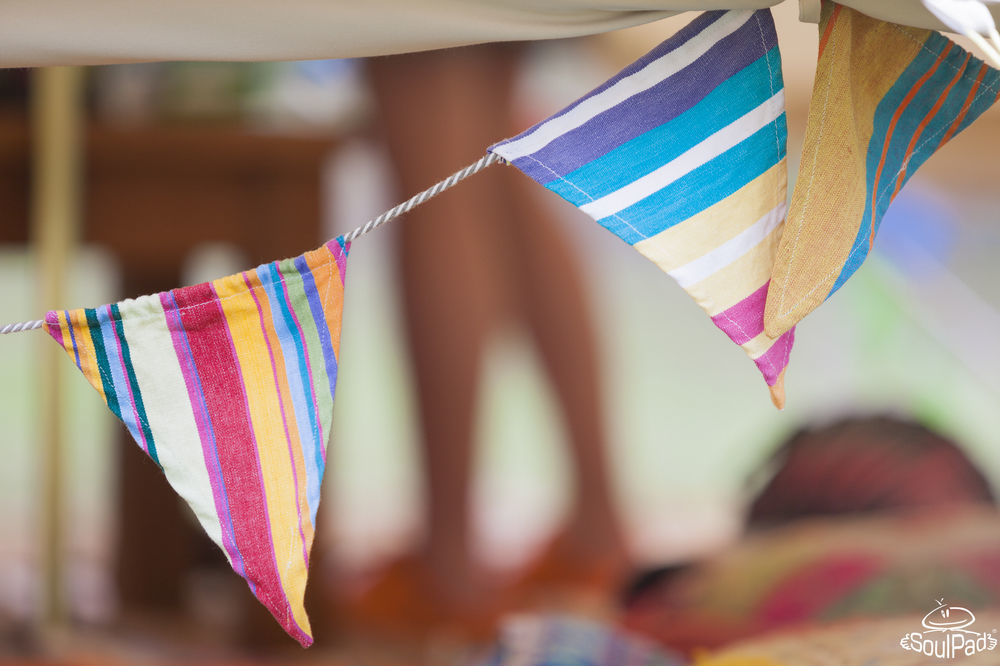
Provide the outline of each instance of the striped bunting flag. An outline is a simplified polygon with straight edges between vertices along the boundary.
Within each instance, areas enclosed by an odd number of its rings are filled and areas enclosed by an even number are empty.
[[[793,342],[793,331],[772,339],[763,332],[763,309],[774,256],[786,211],[786,127],[780,57],[771,11],[706,11],[685,28],[589,94],[520,135],[492,146],[490,150],[578,207],[670,274],[694,299],[721,329],[755,361],[779,407],[784,403],[783,377]]]
[[[780,243],[767,300],[765,320],[768,333],[776,336],[791,328],[845,283],[867,258],[882,219],[891,201],[923,162],[994,104],[1000,94],[1000,73],[938,33],[880,21],[849,8],[826,1],[822,9],[816,82],[810,105],[799,177],[791,200],[787,230]]]
[[[180,495],[190,506],[204,529],[226,555],[230,563],[289,634],[307,647],[313,639],[303,604],[310,550],[313,542],[337,375],[346,260],[349,245],[338,238],[311,252],[206,283],[90,309],[48,312],[46,330],[64,349]]]

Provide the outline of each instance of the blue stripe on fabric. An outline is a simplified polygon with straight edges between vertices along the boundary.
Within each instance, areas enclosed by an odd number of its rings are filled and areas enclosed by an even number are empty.
[[[547,187],[575,205],[580,206],[607,195],[656,170],[760,105],[781,89],[780,80],[775,88],[771,88],[770,72],[780,68],[780,56],[776,47],[718,86],[697,104],[673,120],[624,143],[603,156],[551,183]]]
[[[867,158],[868,180],[866,207],[857,234],[841,272],[828,293],[827,298],[837,291],[860,267],[868,256],[872,225],[877,233],[883,217],[891,201],[890,196],[895,188],[896,177],[902,166],[906,148],[917,128],[964,61],[966,51],[953,47],[932,77],[928,80],[903,114],[897,124],[879,183],[879,193],[873,222],[871,211],[871,199],[874,183],[874,173],[881,155],[885,133],[892,116],[909,90],[932,65],[937,56],[950,44],[950,40],[937,33],[932,33],[921,50],[876,108],[875,132],[869,145]],[[904,184],[940,146],[940,140],[959,114],[978,73],[981,61],[972,58],[962,76],[950,92],[948,98],[925,129],[910,158]],[[995,94],[985,96],[978,94],[959,130],[970,123],[995,101]],[[981,86],[986,86],[988,75],[993,74],[994,85],[1000,84],[1000,73],[990,69]],[[876,143],[876,135],[882,140]]]
[[[294,259],[296,268],[303,278],[303,287],[318,334],[319,338],[331,396],[335,395],[335,390],[338,368],[328,324],[313,275],[304,256],[300,255]],[[322,464],[320,470],[324,469]]]
[[[284,366],[291,396],[295,422],[302,447],[307,481],[307,500],[311,514],[315,515],[319,502],[319,470],[323,465],[317,465],[317,460],[321,460],[318,443],[318,432],[306,387],[309,383],[301,342],[293,331],[295,326],[279,283],[282,278],[275,263],[259,266],[257,272],[270,302],[272,320],[285,361]],[[294,364],[289,360],[294,358],[298,361]]]
[[[118,350],[118,344],[114,334],[113,325],[106,310],[106,305],[95,309],[96,318],[102,338],[108,369],[111,375],[112,385],[119,408],[117,415],[126,425],[136,442],[142,442],[142,435],[134,416],[128,390],[127,381],[122,370],[121,360]]]
[[[960,125],[956,133],[963,131],[983,113],[996,103],[1000,89],[1000,70],[989,67],[986,72],[976,97],[970,107],[966,116]],[[972,59],[979,66],[983,61]]]
[[[323,457],[323,436],[316,392],[317,388],[313,383],[315,376],[310,373],[311,365],[308,346],[305,337],[305,313],[295,310],[291,300],[293,289],[301,285],[308,301],[309,296],[305,289],[305,276],[298,271],[294,260],[285,260],[271,264],[284,279],[284,289],[280,289],[276,282],[275,287],[288,309],[289,327],[294,327],[296,347],[299,352],[299,368],[303,381],[306,403],[310,410],[310,423],[313,433],[311,451],[307,446],[303,452],[303,458],[311,454],[316,471],[317,487],[315,503],[311,505],[311,524],[316,525],[316,514],[319,502],[319,489],[321,485],[325,468],[325,461]],[[306,265],[306,274],[311,275]],[[313,290],[315,294],[315,285],[313,281]],[[299,321],[296,325],[296,315]]]
[[[131,354],[128,341],[125,334],[119,304],[111,304],[111,317],[122,352],[123,363],[131,390],[131,398],[143,436],[146,452],[156,465],[162,469],[146,411],[143,397],[131,358]]]
[[[84,312],[88,326],[88,332],[94,347],[95,361],[101,378],[104,396],[109,408],[117,417],[121,419],[121,410],[109,363],[103,333],[96,309],[86,308]]]
[[[905,97],[921,77],[927,72],[939,55],[942,46],[938,45],[937,51],[921,47],[916,56],[901,74],[879,103],[874,114],[872,135],[868,146],[866,158],[866,171],[867,185],[864,211],[852,246],[844,265],[827,298],[839,289],[856,271],[864,261],[868,253],[868,240],[871,234],[872,222],[871,204],[875,176],[881,156],[892,117],[903,101]],[[896,131],[889,153],[898,148],[900,132]],[[883,173],[893,173],[884,169]]]
[[[68,329],[73,347],[75,364],[82,372],[79,349],[77,345],[74,327],[70,318],[70,314],[68,310],[63,310],[66,320]]]
[[[558,136],[532,155],[514,160],[516,166],[538,182],[544,185],[591,162],[624,143],[687,112],[716,88],[776,47],[771,16],[766,10],[752,17],[738,29],[717,42],[703,55],[684,69],[598,114],[582,125]],[[776,90],[782,88],[780,60],[772,61],[772,71],[761,78],[770,88],[769,75],[773,72]],[[729,102],[740,104],[738,95]]]
[[[775,121],[768,124],[740,143],[666,187],[614,215],[599,219],[600,224],[631,245],[650,237],[686,220],[733,194],[785,158],[787,129],[785,115],[783,114]]]

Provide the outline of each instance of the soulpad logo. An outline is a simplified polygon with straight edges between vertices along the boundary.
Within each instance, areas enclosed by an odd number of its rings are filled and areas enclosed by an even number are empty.
[[[981,652],[994,650],[997,646],[996,629],[989,633],[980,633],[969,628],[975,621],[975,616],[971,611],[963,607],[947,605],[943,600],[937,600],[937,606],[923,618],[922,625],[926,631],[908,633],[901,638],[900,645],[903,649],[919,653],[931,657],[950,659],[961,656],[971,656]]]

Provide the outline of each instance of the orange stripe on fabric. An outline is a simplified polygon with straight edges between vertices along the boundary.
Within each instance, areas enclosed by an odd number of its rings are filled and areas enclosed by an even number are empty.
[[[277,408],[288,427],[288,437],[291,444],[293,469],[298,482],[299,513],[302,517],[301,526],[304,537],[308,543],[312,542],[314,531],[307,496],[306,469],[302,451],[303,447],[298,435],[291,393],[285,371],[285,361],[278,336],[273,325],[273,317],[266,291],[263,286],[256,270],[250,270],[245,273],[250,286],[256,294],[265,324],[263,332],[266,342],[270,347],[275,362],[277,385],[281,408]]]
[[[958,115],[940,142],[939,147],[942,146],[953,137],[964,120],[977,94],[985,75],[989,68],[985,63],[981,63],[979,72],[973,85],[970,90],[964,103]]]
[[[73,327],[78,349],[80,353],[80,368],[86,379],[98,392],[103,400],[107,401],[103,383],[97,361],[97,357],[84,309],[77,309],[69,313],[68,325]]]
[[[949,96],[952,89],[962,77],[966,66],[971,58],[971,53],[967,53],[962,65],[957,69],[956,74],[943,91],[934,105],[918,126],[906,149],[899,174],[896,179],[896,183],[890,200],[897,195],[906,179],[909,161],[919,139],[929,123],[937,113]]]
[[[875,173],[871,204],[871,226],[869,244],[869,251],[872,248],[876,232],[875,224],[878,187],[881,175],[895,128],[902,114],[926,82],[931,78],[952,48],[953,43],[948,44],[925,74],[915,83],[894,113],[892,117],[884,140],[882,153]]]
[[[835,4],[833,11],[821,37],[819,44],[819,55],[821,58],[832,33],[836,22],[842,8],[841,4]]]
[[[344,288],[336,263],[336,259],[325,245],[319,249],[305,253],[304,258],[312,273],[323,309],[335,357],[339,364],[339,347],[342,319]],[[321,323],[316,321],[317,328]]]

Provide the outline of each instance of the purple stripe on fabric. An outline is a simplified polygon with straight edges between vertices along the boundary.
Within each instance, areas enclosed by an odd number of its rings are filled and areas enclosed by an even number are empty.
[[[728,309],[712,317],[712,321],[738,345],[742,345],[756,337],[764,331],[764,310],[768,286],[770,280],[746,298]]]
[[[309,563],[309,554],[302,525],[303,521],[301,510],[301,499],[299,491],[300,486],[291,437],[278,374],[277,362],[270,340],[263,311],[255,289],[251,283],[246,272],[241,274],[252,296],[256,306],[263,337],[264,337],[269,355],[272,372],[272,377],[275,383],[275,391],[277,395],[285,434],[287,448],[292,469],[295,492],[295,501],[298,518],[298,525],[300,537],[303,547],[304,561],[308,569]]]
[[[335,394],[336,381],[338,370],[336,357],[333,350],[332,341],[332,335],[327,322],[324,308],[321,302],[315,277],[306,260],[304,254],[294,259],[295,266],[302,278],[302,288],[308,302],[311,317],[316,329],[319,341],[319,349],[314,351],[318,351],[323,360],[327,378],[327,384],[332,398]],[[327,456],[327,444],[325,436],[320,438],[322,459],[325,464]],[[327,281],[327,294],[331,286]],[[306,344],[306,353],[309,354],[310,349]],[[327,280],[332,278],[328,271]]]
[[[213,432],[204,397],[191,351],[174,296],[171,292],[164,292],[159,295],[176,354],[188,392],[189,400],[201,441],[216,510],[220,523],[223,546],[234,568],[250,585],[256,595],[255,583],[248,579],[242,556],[236,545],[234,528],[224,485]]]
[[[75,365],[82,370],[79,349],[75,337],[74,327],[72,325],[69,311],[64,311],[64,312],[67,323],[67,327],[69,331],[70,337],[73,346]]]
[[[110,304],[105,306],[110,325],[110,329],[117,348],[117,353],[123,378],[123,382],[126,386],[128,391],[129,405],[131,408],[135,426],[135,431],[140,435],[136,439],[140,444],[143,451],[149,456],[149,448],[145,433],[144,424],[140,418],[138,409],[135,400],[134,391],[129,376],[129,371],[124,358],[122,348],[122,341],[114,324],[115,318]]]
[[[781,373],[788,364],[790,354],[794,341],[794,327],[776,340],[770,349],[754,361],[758,368],[765,378],[767,385],[772,386],[776,383]]]
[[[669,122],[694,106],[719,85],[765,55],[778,41],[767,9],[757,13],[741,27],[718,42],[696,61],[671,77],[599,114],[584,124],[565,133],[532,155],[514,160],[514,165],[543,185],[569,173],[606,154],[615,148],[653,129]]]
[[[548,120],[562,116],[586,100],[606,90],[623,78],[631,75],[639,71],[655,60],[681,47],[691,39],[722,17],[727,12],[723,10],[715,10],[702,13],[681,29],[642,57],[626,67],[613,77],[609,79],[557,113],[514,138],[504,140],[496,145],[502,145],[522,136],[532,133],[540,125]]]

